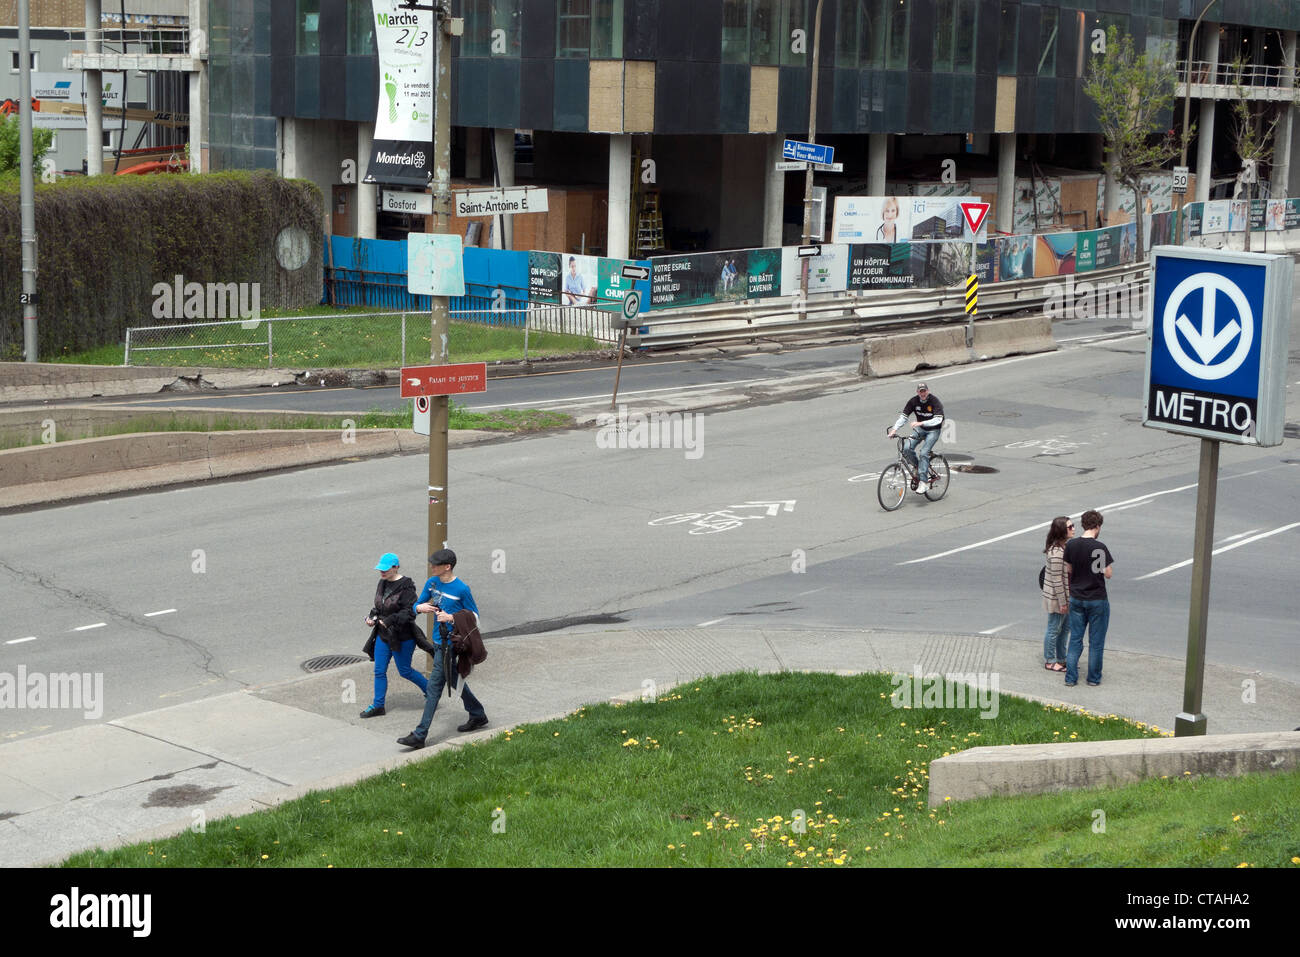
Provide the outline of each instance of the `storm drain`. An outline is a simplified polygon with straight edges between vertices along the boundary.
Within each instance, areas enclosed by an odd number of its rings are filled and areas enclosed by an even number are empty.
[[[350,654],[336,655],[319,656],[303,662],[302,667],[307,673],[315,673],[349,665],[370,661],[366,656]]]
[[[999,472],[996,468],[988,466],[971,464],[963,464],[953,466],[953,471],[971,474],[991,474]]]

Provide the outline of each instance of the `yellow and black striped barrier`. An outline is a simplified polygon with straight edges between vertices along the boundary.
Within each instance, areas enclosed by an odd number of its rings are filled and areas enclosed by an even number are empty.
[[[968,316],[973,317],[977,314],[978,293],[979,283],[976,274],[971,274],[968,278],[966,284],[966,298],[965,311]]]

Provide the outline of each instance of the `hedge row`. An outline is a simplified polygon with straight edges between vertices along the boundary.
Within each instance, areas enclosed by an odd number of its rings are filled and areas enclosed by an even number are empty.
[[[174,284],[177,274],[187,283],[259,283],[261,310],[296,308],[320,302],[322,284],[323,205],[320,189],[309,181],[283,179],[267,172],[226,172],[213,174],[75,178],[35,187],[39,356],[45,360],[75,351],[122,342],[127,327],[178,321],[154,318],[156,283]],[[21,217],[18,184],[10,178],[0,189],[0,361],[20,359],[22,349]],[[284,268],[276,258],[277,237],[289,226],[310,243],[307,263],[294,271]]]

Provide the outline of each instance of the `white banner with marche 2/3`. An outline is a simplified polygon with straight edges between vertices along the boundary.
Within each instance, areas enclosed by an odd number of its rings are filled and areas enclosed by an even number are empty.
[[[372,0],[376,46],[378,52],[380,79],[373,146],[364,182],[426,187],[432,178],[436,28],[433,11],[403,8],[398,0]]]

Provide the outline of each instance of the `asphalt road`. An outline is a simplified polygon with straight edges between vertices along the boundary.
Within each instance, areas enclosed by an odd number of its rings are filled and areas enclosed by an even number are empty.
[[[1087,340],[1090,324],[1060,352],[956,368],[926,375],[956,425],[946,455],[993,471],[955,475],[948,498],[936,504],[912,497],[894,514],[878,508],[873,476],[894,454],[882,431],[911,392],[910,379],[852,382],[807,398],[699,415],[691,420],[693,448],[606,448],[594,427],[454,450],[450,467],[450,539],[492,634],[629,624],[663,627],[754,624],[983,632],[1024,639],[1026,655],[1038,655],[1044,619],[1035,583],[1048,519],[1096,506],[1107,516],[1102,537],[1115,555],[1109,646],[1180,657],[1186,641],[1189,566],[1194,516],[1198,441],[1140,427],[1143,338]],[[424,576],[426,462],[413,456],[387,458],[89,502],[0,517],[0,672],[104,672],[106,719],[301,674],[300,662],[317,654],[359,652],[379,554],[396,550],[419,582]],[[1275,450],[1223,448],[1217,525],[1208,658],[1300,681],[1296,642],[1295,552],[1300,540],[1300,456],[1291,437]],[[79,723],[80,712],[0,710],[0,736],[43,734]],[[662,523],[667,517],[720,510],[739,516],[726,531],[692,535],[693,522]],[[1300,373],[1294,348],[1288,380],[1288,423],[1300,421],[1295,389]],[[857,361],[827,349],[830,358],[792,352],[800,361]],[[718,368],[747,368],[739,359]]]

